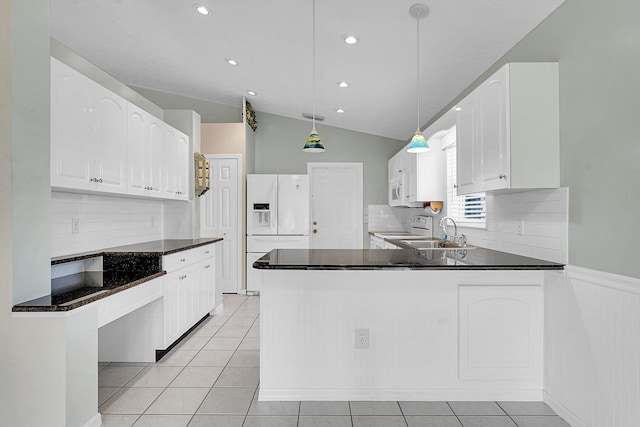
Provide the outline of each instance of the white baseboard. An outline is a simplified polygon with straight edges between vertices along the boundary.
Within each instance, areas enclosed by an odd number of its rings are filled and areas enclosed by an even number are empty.
[[[83,425],[83,427],[100,427],[102,424],[101,415],[100,413],[96,413],[88,422]]]
[[[366,390],[354,389],[350,390],[340,389],[313,390],[305,389],[286,389],[270,390],[260,389],[258,400],[263,401],[543,401],[542,390],[453,390],[445,389],[423,390]]]
[[[543,394],[543,400],[555,413],[561,417],[573,427],[591,427],[563,405],[551,395],[545,391]]]

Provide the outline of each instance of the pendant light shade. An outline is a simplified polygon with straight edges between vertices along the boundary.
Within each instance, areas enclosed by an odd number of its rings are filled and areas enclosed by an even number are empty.
[[[316,55],[315,48],[316,50],[315,35],[315,0],[312,0],[313,9],[312,16],[312,59],[313,82],[312,83],[313,87],[312,94],[313,92],[312,105],[312,129],[306,143],[303,148],[303,151],[311,153],[323,152],[325,149],[315,128],[315,120],[316,116],[315,111],[316,74]]]
[[[412,139],[410,144],[407,149],[407,152],[412,153],[417,153],[426,152],[430,150],[430,148],[427,142],[420,129],[418,128]]]
[[[324,152],[324,147],[320,139],[314,125],[303,149],[303,151],[312,153],[317,152]]]
[[[428,14],[428,9],[426,5],[422,4],[415,4],[410,7],[410,15],[416,18],[417,26],[417,41],[416,46],[417,50],[416,59],[416,79],[417,101],[417,129],[407,149],[407,152],[412,153],[418,153],[430,151],[430,148],[420,128],[420,19]]]

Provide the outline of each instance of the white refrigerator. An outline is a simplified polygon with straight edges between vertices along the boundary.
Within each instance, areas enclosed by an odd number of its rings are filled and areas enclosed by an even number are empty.
[[[246,284],[247,292],[251,294],[260,293],[262,284],[262,271],[252,267],[253,262],[274,249],[309,249],[309,180],[307,175],[248,174],[247,179],[247,223]]]

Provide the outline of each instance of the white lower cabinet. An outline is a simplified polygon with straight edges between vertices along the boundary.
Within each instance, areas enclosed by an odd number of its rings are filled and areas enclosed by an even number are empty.
[[[473,285],[469,286],[459,286],[459,374],[461,380],[534,380],[542,377],[543,335],[543,314],[542,287],[538,285],[525,286],[521,285],[508,286]]]
[[[168,255],[163,257],[163,267],[166,271],[163,305],[164,314],[163,337],[163,347],[167,348],[194,325],[204,316],[215,308],[215,245],[211,244],[197,248]]]

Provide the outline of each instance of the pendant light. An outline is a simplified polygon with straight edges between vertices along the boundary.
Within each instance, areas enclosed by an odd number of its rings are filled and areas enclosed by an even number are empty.
[[[312,39],[312,45],[313,58],[312,62],[313,72],[313,84],[312,115],[312,129],[305,145],[304,146],[303,151],[313,153],[320,152],[324,152],[325,149],[315,128],[315,120],[316,116],[315,111],[316,78],[316,44],[315,40],[316,36],[315,23],[315,0],[312,0],[313,6],[313,17],[312,30],[313,34]]]
[[[418,153],[430,151],[430,148],[420,128],[420,19],[428,14],[428,9],[426,5],[422,4],[414,4],[409,11],[412,17],[416,18],[417,26],[417,61],[417,73],[416,71],[417,79],[417,129],[407,149],[407,152],[412,153]]]

